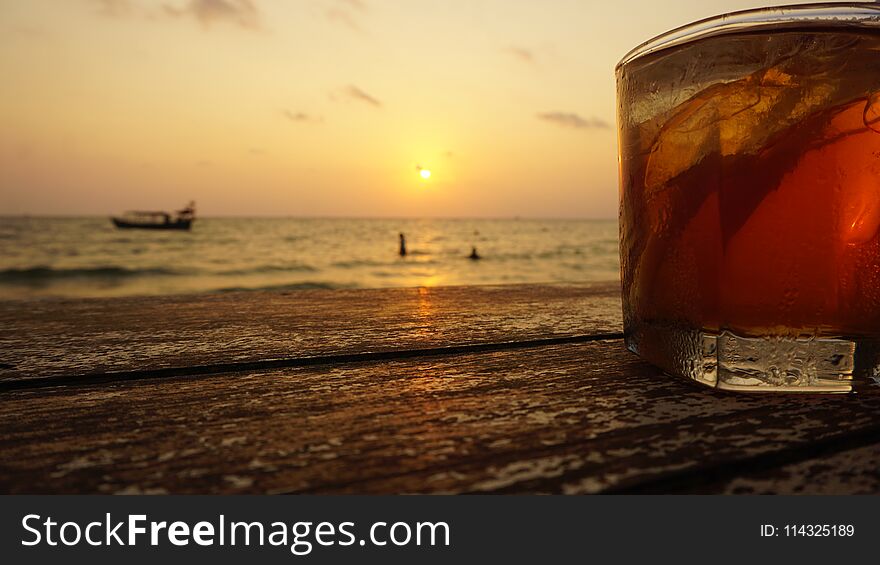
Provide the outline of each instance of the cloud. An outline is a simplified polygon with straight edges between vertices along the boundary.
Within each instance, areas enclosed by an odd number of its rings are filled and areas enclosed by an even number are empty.
[[[252,0],[190,0],[181,6],[165,4],[163,8],[165,14],[172,17],[191,17],[206,27],[219,23],[226,23],[248,29],[259,29],[261,25],[261,17],[258,9]]]
[[[24,38],[36,40],[47,40],[52,39],[52,35],[42,28],[30,26],[15,26],[9,29],[13,35]]]
[[[299,111],[295,112],[286,109],[281,111],[284,117],[291,121],[305,123],[322,123],[324,120],[322,116],[315,116]]]
[[[133,6],[130,0],[89,0],[89,3],[95,6],[96,10],[100,15],[110,17],[121,17],[130,15],[133,10]]]
[[[542,120],[564,127],[579,129],[606,129],[610,127],[608,123],[596,117],[586,119],[574,113],[556,112],[537,113],[537,117]]]
[[[354,100],[362,102],[377,108],[382,108],[382,103],[378,99],[362,90],[354,85],[348,85],[343,91],[344,95]]]
[[[164,3],[153,6],[133,0],[86,0],[96,8],[96,12],[102,16],[118,18],[136,16],[152,20],[160,18],[186,18],[197,22],[206,27],[221,23],[238,26],[247,29],[256,30],[262,28],[260,12],[253,0],[177,0],[173,3]]]
[[[359,21],[361,17],[368,9],[366,3],[361,0],[336,0],[333,5],[325,10],[324,15],[330,22],[338,24],[358,32],[363,32],[363,28]]]
[[[529,64],[536,64],[536,60],[535,55],[532,50],[526,48],[515,46],[511,46],[503,50],[520,61]]]

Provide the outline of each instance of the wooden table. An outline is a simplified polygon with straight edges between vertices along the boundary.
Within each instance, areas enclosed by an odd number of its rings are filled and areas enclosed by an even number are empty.
[[[716,392],[664,375],[623,348],[618,285],[525,285],[340,291],[255,292],[150,298],[0,301],[0,493],[667,493],[872,493],[880,490],[880,398],[865,396],[750,396]]]

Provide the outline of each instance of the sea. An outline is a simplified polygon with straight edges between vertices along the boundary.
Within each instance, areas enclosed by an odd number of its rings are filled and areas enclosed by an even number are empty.
[[[616,220],[463,219],[197,218],[191,231],[119,230],[105,217],[0,217],[0,297],[12,299],[46,297],[99,297],[224,292],[261,289],[370,288],[518,283],[607,281],[619,279],[618,232]],[[400,257],[398,233],[405,234],[408,254]],[[473,248],[477,249],[480,260],[468,259]]]

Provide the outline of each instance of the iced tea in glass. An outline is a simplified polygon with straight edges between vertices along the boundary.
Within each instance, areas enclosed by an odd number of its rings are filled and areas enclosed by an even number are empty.
[[[872,390],[880,379],[880,6],[854,3],[805,5],[740,12],[697,22],[658,37],[634,49],[617,65],[620,186],[621,272],[627,347],[664,370],[716,388],[748,391],[843,392]]]

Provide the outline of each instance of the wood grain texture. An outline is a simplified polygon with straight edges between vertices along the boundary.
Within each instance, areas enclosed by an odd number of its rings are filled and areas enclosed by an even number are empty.
[[[825,494],[830,495],[843,493],[852,494],[877,494],[880,490],[880,442],[869,445],[846,450],[831,455],[808,459],[757,472],[750,472],[728,480],[705,492],[732,494]]]
[[[0,381],[63,375],[138,370],[303,357],[526,340],[620,331],[622,325],[618,283],[585,285],[520,285],[364,290],[311,290],[291,292],[245,292],[192,296],[0,301]]]
[[[342,493],[463,492],[553,492],[566,493],[686,491],[712,485],[719,489],[756,468],[792,468],[816,456],[811,447],[858,439],[867,445],[876,444],[879,398],[847,396],[748,396],[717,393],[662,375],[625,350],[619,340],[461,355],[95,385],[3,393],[0,415],[0,492]],[[810,492],[811,480],[790,478],[779,481],[802,480],[802,492]]]

